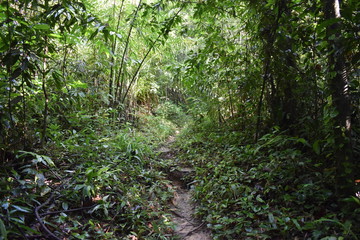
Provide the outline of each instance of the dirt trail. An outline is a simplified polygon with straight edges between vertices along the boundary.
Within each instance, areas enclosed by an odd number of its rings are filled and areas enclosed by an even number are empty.
[[[183,180],[183,178],[193,173],[193,169],[185,167],[177,167],[176,170],[168,172],[168,177],[172,182],[175,192],[170,208],[170,212],[172,215],[172,220],[176,226],[174,231],[174,235],[179,237],[179,239],[184,240],[212,240],[212,238],[209,230],[206,229],[206,225],[198,219],[194,218],[195,206],[191,199],[191,191]],[[176,153],[171,149],[170,145],[175,141],[175,137],[171,136],[168,140],[166,144],[158,150],[161,158],[171,161],[176,157]]]
[[[173,221],[176,226],[175,231],[175,235],[179,236],[182,240],[211,240],[210,234],[206,227],[204,223],[199,220],[194,218],[193,215],[195,210],[195,206],[191,200],[191,194],[188,190],[183,188],[182,183],[180,182],[173,181],[176,188],[176,192],[175,196],[173,200],[173,205],[171,209],[172,217]]]

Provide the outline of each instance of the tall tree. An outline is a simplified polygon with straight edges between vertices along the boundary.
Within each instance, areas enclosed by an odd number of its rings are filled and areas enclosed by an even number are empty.
[[[336,192],[339,197],[347,197],[354,194],[352,170],[353,164],[351,137],[351,104],[349,90],[350,83],[347,72],[346,59],[344,53],[344,48],[342,40],[342,29],[340,7],[340,0],[324,0],[323,4],[326,20],[329,24],[327,28],[327,32],[326,37],[328,49],[328,83],[332,98],[332,104],[337,113],[333,123],[335,143],[335,149],[334,154],[336,170]]]

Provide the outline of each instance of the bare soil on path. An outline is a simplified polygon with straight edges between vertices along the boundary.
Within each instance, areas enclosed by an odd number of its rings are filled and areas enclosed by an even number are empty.
[[[177,168],[167,170],[168,177],[172,185],[175,190],[174,197],[171,204],[170,208],[170,212],[172,216],[172,220],[175,226],[174,233],[175,236],[182,240],[212,240],[210,232],[206,227],[206,224],[202,222],[198,219],[194,217],[195,210],[196,206],[191,197],[191,191],[184,181],[186,177],[194,172],[193,169],[186,167],[175,167]],[[170,145],[175,141],[175,137],[171,136],[168,140],[165,145],[158,149],[159,155],[162,159],[172,161],[176,156],[176,151],[172,150]]]

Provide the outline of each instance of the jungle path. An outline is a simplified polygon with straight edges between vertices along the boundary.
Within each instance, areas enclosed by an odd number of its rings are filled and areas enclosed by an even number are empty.
[[[184,179],[192,174],[193,174],[194,170],[190,168],[183,166],[176,166],[167,170],[168,179],[171,180],[171,184],[175,191],[174,193],[174,197],[169,207],[170,209],[170,213],[172,216],[172,220],[175,226],[174,233],[175,236],[182,240],[212,240],[210,232],[206,227],[206,224],[201,221],[193,216],[195,212],[196,205],[191,199],[191,190],[188,185]],[[171,144],[176,141],[174,136],[170,136],[167,141],[162,147],[158,149],[159,157],[163,159],[168,161],[173,162],[176,156],[176,151],[171,148]]]

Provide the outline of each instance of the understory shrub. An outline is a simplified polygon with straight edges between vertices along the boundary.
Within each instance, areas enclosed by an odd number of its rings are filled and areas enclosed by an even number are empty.
[[[290,137],[277,131],[264,136],[257,144],[239,145],[230,145],[215,140],[219,139],[226,139],[226,133],[218,133],[219,137],[211,141],[206,135],[201,140],[182,145],[183,158],[191,164],[197,166],[194,191],[194,199],[198,202],[197,215],[203,218],[207,223],[208,228],[213,231],[214,239],[310,239],[358,239],[359,230],[355,224],[360,222],[360,205],[351,213],[342,212],[333,192],[334,176],[334,169],[324,169],[323,159],[316,155],[312,147],[305,139]],[[184,139],[189,139],[185,135]]]
[[[102,121],[92,121],[93,116],[85,119],[92,124],[83,125],[77,124],[77,129],[63,129],[58,125],[52,123],[49,133],[50,139],[44,148],[16,153],[16,162],[11,163],[0,171],[0,239],[18,239],[41,238],[48,234],[42,226],[47,227],[50,232],[59,238],[80,239],[127,239],[131,238],[146,239],[167,239],[171,235],[173,226],[168,215],[165,211],[168,201],[173,197],[173,191],[163,173],[153,167],[156,156],[150,143],[156,141],[155,146],[172,132],[173,125],[159,118],[154,118],[146,123],[147,134],[129,124],[118,127],[102,125]],[[160,138],[147,136],[148,132],[159,133],[159,125],[163,128]]]
[[[186,114],[181,107],[169,101],[166,101],[165,103],[159,104],[155,111],[155,114],[174,123],[175,125],[179,127],[183,127],[185,123],[189,120],[189,118]]]

